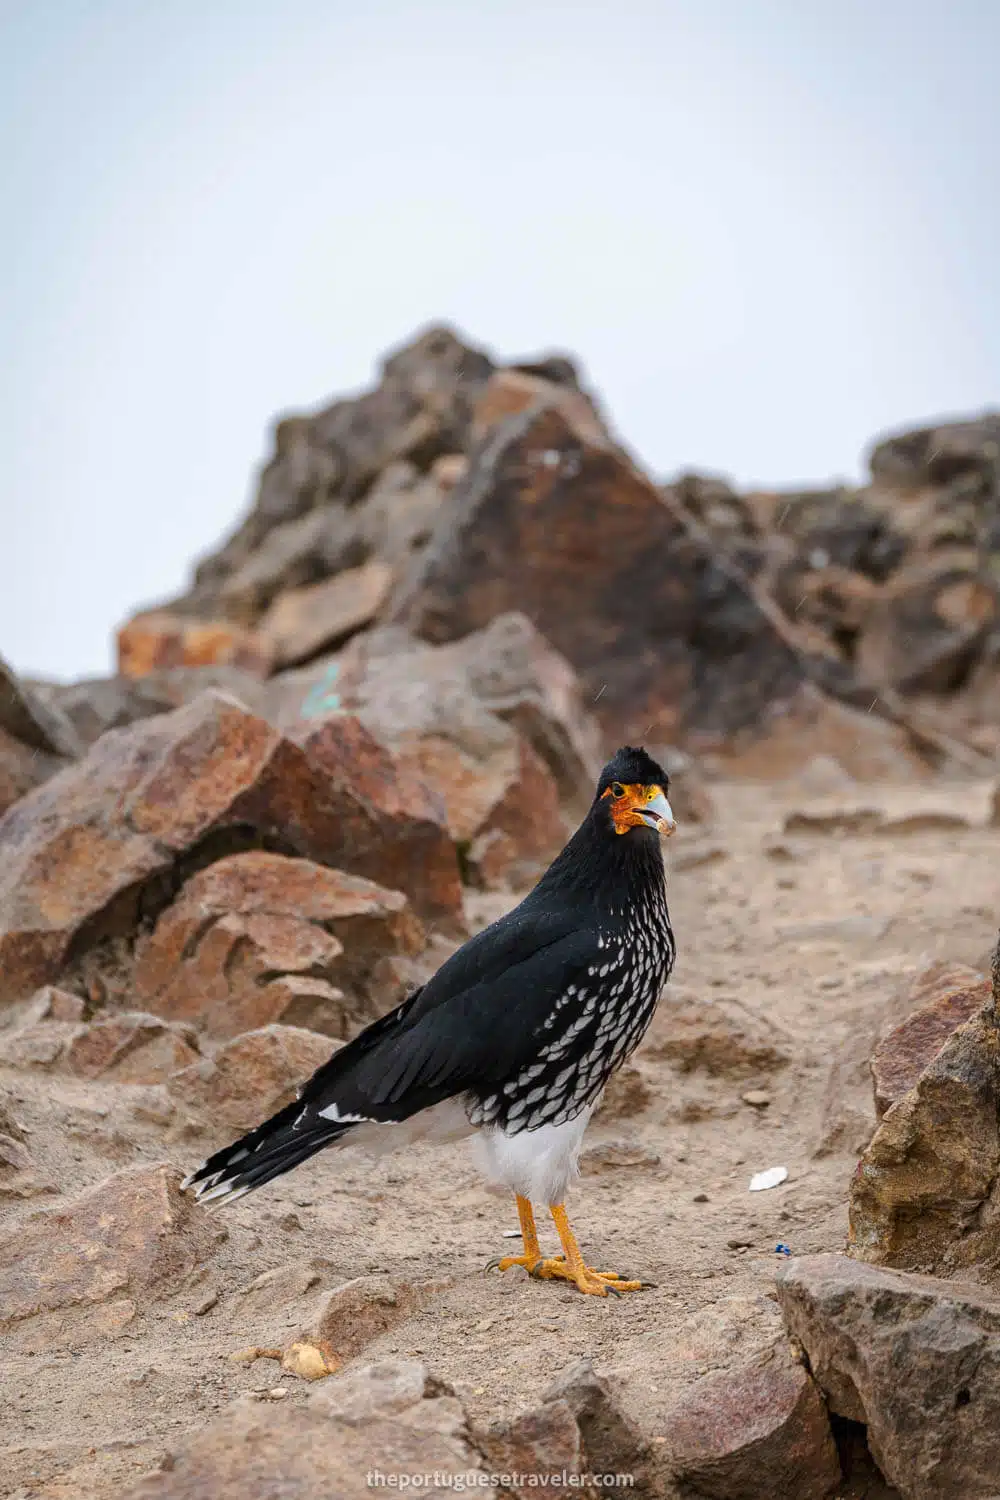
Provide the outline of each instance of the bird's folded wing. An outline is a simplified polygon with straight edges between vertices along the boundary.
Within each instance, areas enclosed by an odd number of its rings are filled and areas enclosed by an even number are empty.
[[[532,944],[525,932],[515,933],[506,946],[507,962],[500,964],[484,954],[446,974],[447,964],[427,985],[394,1013],[341,1049],[314,1077],[302,1093],[303,1122],[335,1106],[339,1119],[401,1120],[459,1093],[496,1088],[534,1059],[545,1024],[558,1000],[585,974],[596,953],[594,934],[578,928],[558,934],[552,926],[544,932],[545,941]]]

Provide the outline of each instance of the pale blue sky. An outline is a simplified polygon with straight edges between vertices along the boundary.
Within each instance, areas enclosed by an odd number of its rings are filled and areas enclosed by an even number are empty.
[[[554,346],[577,350],[628,444],[658,473],[703,466],[747,483],[783,484],[857,474],[861,450],[878,430],[1000,402],[999,6],[991,0],[636,0],[473,4],[464,0],[0,0],[0,327],[4,355],[0,371],[0,651],[27,672],[66,677],[105,670],[112,627],[136,606],[180,589],[195,555],[214,545],[241,512],[275,412],[365,384],[377,355],[430,319],[447,318],[506,356]]]

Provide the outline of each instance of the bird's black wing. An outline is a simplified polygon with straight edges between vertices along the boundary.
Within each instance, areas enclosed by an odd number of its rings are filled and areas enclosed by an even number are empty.
[[[557,1003],[594,963],[597,935],[569,914],[519,908],[469,941],[420,989],[342,1048],[308,1080],[297,1099],[229,1146],[209,1157],[185,1181],[201,1198],[222,1202],[263,1185],[366,1122],[398,1122],[457,1094],[488,1095],[533,1062]]]
[[[597,953],[595,932],[554,914],[542,918],[536,913],[486,929],[457,952],[422,989],[335,1054],[309,1081],[299,1099],[303,1123],[334,1105],[340,1120],[401,1120],[444,1099],[469,1090],[488,1093],[531,1061],[555,1004],[586,971]]]

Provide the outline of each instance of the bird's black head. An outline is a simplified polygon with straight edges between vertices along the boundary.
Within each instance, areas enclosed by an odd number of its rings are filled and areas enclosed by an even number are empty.
[[[598,816],[606,816],[608,826],[617,834],[623,835],[635,828],[648,828],[670,835],[676,826],[668,800],[669,778],[661,766],[642,748],[626,746],[618,750],[602,771],[598,783],[595,806]]]

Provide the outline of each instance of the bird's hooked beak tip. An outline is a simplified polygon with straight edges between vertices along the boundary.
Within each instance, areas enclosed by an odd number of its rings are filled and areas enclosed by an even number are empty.
[[[661,791],[651,801],[645,804],[641,810],[644,819],[648,821],[648,826],[655,828],[664,837],[670,837],[676,830],[676,822],[670,805],[665,795]]]

